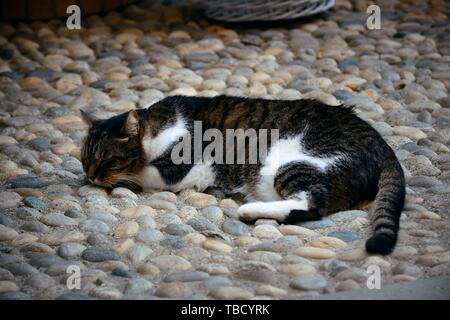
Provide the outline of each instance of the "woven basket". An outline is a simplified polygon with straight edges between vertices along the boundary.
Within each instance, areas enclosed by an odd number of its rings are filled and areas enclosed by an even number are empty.
[[[267,21],[291,19],[312,15],[325,11],[334,6],[336,0],[200,0],[199,4],[205,11],[206,16],[212,19],[233,22],[256,21]]]

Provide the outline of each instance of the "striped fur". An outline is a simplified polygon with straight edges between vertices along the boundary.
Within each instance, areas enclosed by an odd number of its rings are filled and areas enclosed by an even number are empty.
[[[397,236],[399,228],[399,223],[400,215],[404,205],[405,191],[405,178],[401,167],[396,158],[393,157],[385,161],[380,176],[378,186],[378,194],[375,203],[375,209],[371,216],[371,224],[375,234],[367,241],[366,246],[367,251],[384,254],[390,253],[394,247],[397,241]]]
[[[387,255],[395,246],[405,194],[405,183],[402,169],[393,151],[373,128],[355,115],[351,108],[343,106],[328,106],[313,100],[284,101],[218,96],[213,98],[174,96],[161,100],[148,108],[129,112],[104,120],[98,120],[84,113],[84,117],[91,126],[82,150],[82,162],[90,181],[105,187],[124,185],[131,188],[179,190],[187,188],[195,188],[200,191],[221,189],[226,196],[238,192],[243,193],[249,203],[243,205],[238,211],[242,220],[255,220],[259,218],[273,218],[285,224],[320,218],[338,211],[351,209],[364,202],[375,200],[375,207],[371,215],[373,234],[366,244],[366,250]],[[188,134],[193,135],[194,121],[202,121],[202,131],[212,128],[219,129],[226,145],[226,129],[279,129],[279,141],[272,141],[268,136],[268,156],[254,164],[231,164],[203,163],[173,164],[171,152],[178,140]],[[200,149],[205,149],[209,143],[203,142]],[[245,159],[249,160],[249,152],[245,150]],[[233,153],[236,158],[238,151],[236,145]],[[194,150],[193,140],[190,149]]]

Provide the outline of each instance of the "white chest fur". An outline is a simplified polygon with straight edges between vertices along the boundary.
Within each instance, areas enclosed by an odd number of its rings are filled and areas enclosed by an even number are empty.
[[[181,116],[177,116],[176,123],[162,129],[156,136],[152,136],[148,135],[144,137],[143,141],[143,145],[148,161],[152,161],[161,155],[175,142],[189,134],[187,127],[186,122]]]
[[[143,169],[139,175],[141,185],[145,191],[153,190],[157,189],[162,190],[169,190],[175,192],[190,188],[194,188],[199,191],[203,191],[208,187],[213,185],[215,180],[215,173],[212,166],[210,164],[200,163],[195,165],[181,181],[175,184],[166,184],[160,173],[156,167],[151,165]]]
[[[139,177],[142,187],[146,190],[158,189],[165,190],[170,190],[176,192],[188,188],[194,188],[201,191],[214,184],[215,178],[215,173],[212,166],[207,163],[199,163],[195,165],[181,181],[175,184],[166,184],[157,168],[151,165],[145,168],[140,172]],[[163,129],[155,136],[146,136],[143,141],[143,145],[149,162],[152,161],[164,153],[175,142],[181,138],[186,137],[189,133],[186,122],[179,114],[175,123]]]

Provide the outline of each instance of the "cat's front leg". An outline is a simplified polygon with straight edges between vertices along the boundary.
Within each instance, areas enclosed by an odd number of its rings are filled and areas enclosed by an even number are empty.
[[[218,199],[221,200],[226,198],[227,197],[227,193],[226,192],[223,188],[215,186],[209,186],[202,192],[211,195],[212,195]]]
[[[156,190],[168,190],[169,186],[163,180],[159,171],[155,166],[151,165],[150,165],[146,167],[138,174],[138,176],[142,189],[146,192],[150,192]]]

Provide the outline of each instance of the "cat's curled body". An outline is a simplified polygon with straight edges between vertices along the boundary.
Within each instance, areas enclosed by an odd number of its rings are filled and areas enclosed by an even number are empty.
[[[389,254],[396,244],[400,215],[404,204],[405,184],[403,171],[393,151],[373,128],[354,114],[353,109],[342,106],[329,106],[317,101],[309,100],[282,101],[219,96],[213,98],[174,96],[160,101],[148,108],[124,113],[106,120],[99,120],[84,112],[84,117],[90,125],[89,133],[82,148],[82,162],[88,177],[92,183],[107,187],[123,184],[139,185],[143,189],[159,189],[177,191],[187,188],[194,188],[202,192],[209,187],[218,187],[230,193],[238,191],[245,194],[249,202],[237,209],[241,219],[250,220],[261,218],[273,218],[284,224],[319,218],[331,213],[352,208],[362,202],[376,199],[371,215],[373,234],[366,243],[366,249],[370,252]],[[191,139],[192,163],[174,164],[172,149],[188,136],[194,137],[194,121],[200,121],[203,133],[208,129],[214,128],[221,131],[226,146],[226,129],[267,129],[267,138],[273,129],[278,129],[278,141],[268,140],[268,153],[255,164],[249,164],[248,148],[245,154],[246,164],[223,164],[201,161],[193,154],[197,140]],[[200,141],[202,151],[211,142]]]

